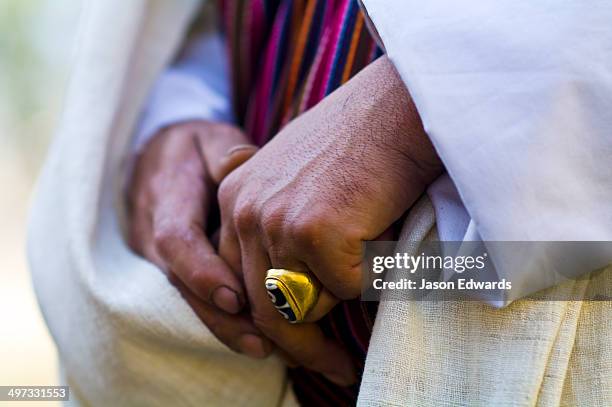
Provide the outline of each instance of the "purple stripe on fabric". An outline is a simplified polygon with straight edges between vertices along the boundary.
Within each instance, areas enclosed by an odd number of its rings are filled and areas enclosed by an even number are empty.
[[[321,41],[319,47],[322,53],[321,58],[313,74],[313,80],[311,89],[306,102],[305,108],[308,109],[320,101],[324,95],[323,91],[326,81],[327,66],[329,65],[330,55],[335,47],[335,43],[337,36],[337,31],[335,22],[337,22],[337,2],[328,2],[324,19],[324,32],[325,42]],[[347,0],[338,0],[343,2]]]

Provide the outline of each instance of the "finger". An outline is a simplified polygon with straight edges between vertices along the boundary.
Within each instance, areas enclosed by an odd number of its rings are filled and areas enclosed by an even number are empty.
[[[336,293],[343,295],[343,299],[351,299],[357,297],[361,292],[363,285],[363,260],[362,244],[357,245],[346,242],[344,248],[330,246],[332,242],[320,246],[318,251],[310,251],[311,255],[307,262],[313,265],[313,274],[325,281],[317,302],[304,321],[317,321],[332,310],[340,300],[333,292],[326,288],[332,286]],[[377,241],[393,240],[394,234],[394,229],[392,224],[380,235],[373,240]],[[354,262],[358,263],[351,266]]]
[[[241,144],[243,145],[237,145],[229,149],[225,155],[210,161],[208,168],[212,180],[218,184],[232,171],[252,157],[259,149],[255,146]]]
[[[300,233],[294,234],[293,238],[289,243],[286,237],[282,239],[275,239],[282,244],[273,244],[273,239],[269,239],[265,243],[273,268],[312,273],[319,281],[323,280],[322,287],[316,303],[304,318],[304,322],[314,322],[319,320],[333,309],[341,299],[326,287],[333,287],[347,299],[354,298],[360,294],[362,285],[362,269],[363,257],[361,240],[357,239],[353,241],[343,239],[336,237],[330,240],[327,236],[334,233],[332,228],[326,228],[325,233],[319,240],[326,239],[325,243],[312,244],[317,239],[300,237]],[[394,235],[393,224],[373,240],[392,240]],[[319,229],[315,227],[314,229],[306,229],[308,236],[312,236],[314,231]],[[298,249],[287,249],[293,246]],[[313,265],[314,273],[309,265]],[[304,258],[297,260],[296,256]],[[352,267],[352,263],[358,263]]]
[[[239,129],[233,126],[221,124],[213,124],[213,130],[204,134],[200,133],[196,139],[203,158],[206,164],[207,172],[215,183],[218,184],[232,171],[251,157],[257,151],[257,147],[250,142],[245,134]]]
[[[132,215],[129,227],[129,236],[128,243],[131,249],[151,262],[160,268],[162,271],[167,272],[167,266],[164,260],[159,255],[155,248],[152,236],[152,223],[150,214],[145,209],[139,209],[132,212]]]
[[[196,295],[202,300],[232,314],[238,313],[243,308],[245,301],[242,285],[221,257],[217,255],[199,227],[192,227],[183,224],[179,224],[165,234],[159,235],[156,239],[156,248],[168,266],[169,270],[179,278]]]
[[[217,255],[204,233],[204,220],[202,204],[205,200],[203,186],[194,180],[177,178],[168,194],[163,195],[163,200],[159,202],[153,215],[154,242],[156,250],[167,265],[167,268],[189,287],[200,299],[229,313],[236,313],[240,311],[245,303],[243,287],[241,283],[221,257]]]
[[[356,379],[354,367],[347,351],[332,339],[325,337],[320,327],[312,323],[293,325],[287,323],[285,319],[280,316],[270,301],[264,284],[265,273],[271,266],[266,252],[260,243],[250,235],[248,240],[239,239],[242,250],[244,277],[251,307],[252,316],[256,326],[294,361],[307,368],[321,373],[336,383],[343,385],[348,385],[354,383]]]
[[[219,204],[221,223],[218,248],[219,255],[223,258],[233,271],[241,279],[243,279],[241,249],[240,243],[236,229],[238,222],[234,213],[235,200],[237,195],[236,187],[234,183],[230,182],[233,177],[240,174],[234,173],[232,176],[226,179],[220,184],[217,195],[217,200]]]
[[[274,346],[254,325],[251,320],[247,315],[229,315],[203,302],[191,292],[182,282],[178,282],[177,287],[187,302],[196,314],[214,335],[223,343],[235,352],[241,353],[251,357],[260,359],[268,356],[273,350]]]
[[[312,273],[303,261],[298,260],[289,253],[285,246],[274,246],[266,242],[266,248],[271,262],[272,268],[289,270],[297,272]],[[322,287],[316,302],[313,307],[306,315],[303,322],[313,322],[317,321],[327,314],[341,301],[326,288]]]
[[[358,297],[361,291],[362,283],[362,268],[363,254],[362,241],[358,239],[352,239],[341,233],[338,229],[330,228],[316,240],[310,239],[296,239],[296,250],[301,256],[311,272],[317,277],[324,287],[328,289],[332,295],[342,300],[352,299]]]
[[[234,273],[242,278],[242,265],[241,250],[238,238],[234,228],[229,221],[223,221],[222,217],[222,225],[220,231],[218,250],[219,254],[230,267]]]

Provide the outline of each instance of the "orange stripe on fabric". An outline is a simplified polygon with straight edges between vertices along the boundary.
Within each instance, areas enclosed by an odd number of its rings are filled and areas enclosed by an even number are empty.
[[[355,59],[357,48],[364,23],[364,17],[362,12],[360,11],[357,15],[349,50],[347,56],[341,81],[342,84],[346,82],[350,78]]]
[[[304,18],[301,25],[299,34],[296,41],[296,47],[292,59],[287,85],[286,92],[281,115],[285,115],[291,104],[297,83],[299,69],[302,63],[305,48],[310,30],[312,25],[312,21],[318,0],[308,0],[306,8]]]
[[[305,8],[304,2],[308,0],[294,0],[292,7],[292,13],[291,28],[292,32],[291,35],[292,40],[296,38],[301,28],[300,22],[304,16],[304,6]]]

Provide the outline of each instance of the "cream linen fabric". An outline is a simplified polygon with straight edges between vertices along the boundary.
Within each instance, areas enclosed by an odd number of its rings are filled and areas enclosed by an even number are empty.
[[[212,336],[161,273],[150,264],[129,251],[122,237],[120,226],[122,174],[126,173],[124,162],[129,152],[129,139],[134,130],[136,119],[154,79],[167,63],[182,39],[197,2],[188,0],[98,0],[87,2],[79,37],[79,47],[62,123],[50,151],[38,184],[30,218],[28,250],[34,285],[48,326],[57,344],[65,379],[71,390],[72,404],[99,406],[262,406],[296,405],[288,388],[283,365],[278,359],[255,361],[229,351]]]
[[[479,302],[411,302],[402,300],[401,292],[386,291],[380,305],[368,354],[359,399],[359,406],[612,406],[612,330],[610,324],[612,301],[517,301],[507,308],[497,309]],[[402,251],[418,254],[414,242],[437,238],[433,206],[425,197],[414,208],[402,231]],[[576,298],[590,290],[590,296],[605,287],[611,287],[612,269],[584,280],[549,289],[547,294],[561,299],[560,292],[571,293]]]

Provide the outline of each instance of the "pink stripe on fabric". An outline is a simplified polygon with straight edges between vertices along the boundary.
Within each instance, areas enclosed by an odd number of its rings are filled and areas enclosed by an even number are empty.
[[[331,70],[338,44],[338,38],[340,34],[347,9],[349,0],[340,0],[340,4],[336,3],[331,17],[332,21],[328,23],[326,20],[325,26],[331,30],[329,40],[333,46],[326,49],[316,80],[313,90],[308,102],[307,108],[310,108],[320,101],[325,95],[325,90]]]
[[[323,85],[322,92],[320,95],[321,100],[325,95],[324,93],[327,87],[329,81],[336,55],[341,44],[339,40],[344,25],[348,17],[347,13],[350,0],[343,0],[339,7],[338,11],[336,13],[335,20],[333,24],[333,46],[329,53],[329,58],[326,62],[325,72],[323,78],[325,79]]]
[[[255,95],[255,112],[253,117],[249,117],[249,122],[247,125],[248,132],[256,145],[263,145],[267,140],[264,139],[264,132],[273,83],[274,77],[274,73],[277,62],[282,31],[289,9],[287,2],[283,2],[279,7],[269,38],[268,46],[265,53],[264,60],[263,69],[260,74],[261,81],[259,83]]]

